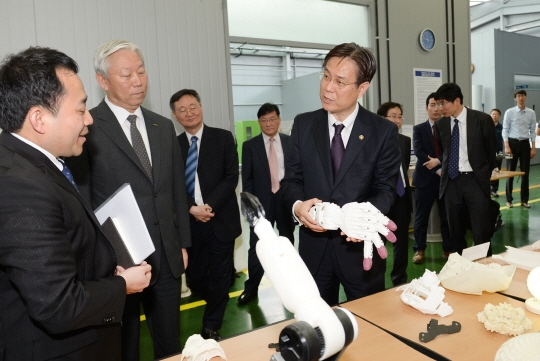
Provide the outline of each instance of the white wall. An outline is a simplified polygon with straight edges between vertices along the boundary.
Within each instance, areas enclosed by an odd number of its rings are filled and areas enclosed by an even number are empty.
[[[143,51],[149,76],[148,96],[142,105],[173,120],[168,104],[171,95],[182,88],[195,88],[201,95],[206,123],[220,128],[233,129],[232,104],[229,94],[230,85],[228,64],[229,52],[223,5],[221,0],[192,1],[188,0],[167,1],[157,0],[49,0],[45,1],[21,0],[14,1],[0,0],[0,57],[35,45],[51,47],[66,53],[78,62],[82,79],[89,97],[88,108],[96,106],[104,96],[104,92],[96,82],[92,62],[93,53],[98,45],[111,39],[122,38],[137,44]]]

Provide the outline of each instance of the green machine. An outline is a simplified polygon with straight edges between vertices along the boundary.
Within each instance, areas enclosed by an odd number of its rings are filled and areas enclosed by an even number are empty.
[[[260,124],[259,126],[258,120],[248,120],[244,121],[236,121],[235,124],[236,140],[237,144],[237,148],[239,159],[239,163],[242,164],[242,148],[243,142],[251,139],[261,133]]]

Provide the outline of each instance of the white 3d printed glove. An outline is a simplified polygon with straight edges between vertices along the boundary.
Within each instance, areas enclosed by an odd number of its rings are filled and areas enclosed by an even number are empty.
[[[322,227],[328,230],[336,230],[340,228],[347,236],[364,241],[364,254],[363,269],[370,270],[372,266],[373,248],[374,244],[380,256],[383,260],[387,257],[388,253],[380,236],[379,233],[385,236],[388,241],[395,242],[397,237],[391,232],[397,229],[395,223],[385,216],[375,207],[371,203],[367,202],[360,203],[354,202],[346,204],[341,208],[335,204],[327,202],[314,204],[309,213],[312,218]]]

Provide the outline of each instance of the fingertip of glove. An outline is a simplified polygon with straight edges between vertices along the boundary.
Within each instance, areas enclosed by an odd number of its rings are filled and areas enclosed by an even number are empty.
[[[395,231],[397,229],[397,225],[391,220],[389,220],[388,224],[385,226],[391,231]]]
[[[370,258],[364,258],[363,263],[363,267],[365,271],[369,271],[371,269],[372,265],[372,259]]]
[[[397,239],[394,233],[390,232],[388,233],[390,234],[386,235],[387,240],[393,243],[395,243]]]
[[[378,248],[377,249],[378,253],[382,259],[386,259],[388,255],[388,251],[387,251],[386,247],[382,246]]]

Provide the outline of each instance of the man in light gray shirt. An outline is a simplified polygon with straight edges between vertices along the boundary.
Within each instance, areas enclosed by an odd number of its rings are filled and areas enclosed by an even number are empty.
[[[526,174],[522,176],[521,191],[521,202],[523,207],[530,208],[528,201],[529,197],[529,175],[530,161],[536,154],[535,144],[536,116],[534,110],[525,107],[525,102],[527,95],[526,90],[518,90],[513,94],[518,106],[508,109],[505,113],[504,117],[502,135],[506,154],[513,154],[513,159],[507,162],[507,168],[511,171],[515,171],[519,160],[520,166],[520,170]],[[509,178],[507,182],[506,193],[507,202],[506,203],[507,207],[512,208],[513,206],[512,202],[513,178]],[[528,143],[530,139],[532,146]]]

